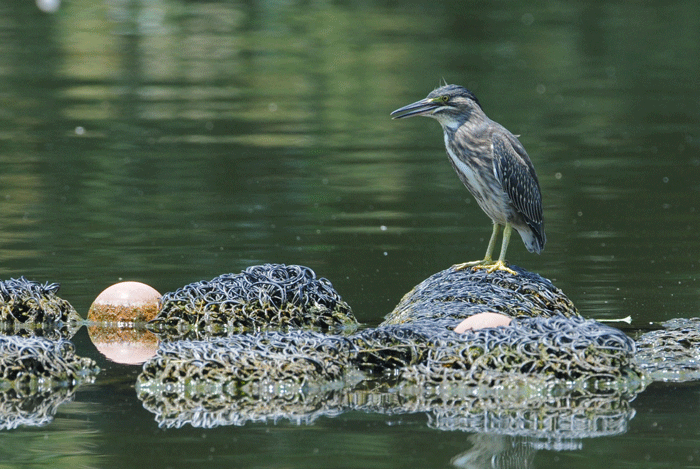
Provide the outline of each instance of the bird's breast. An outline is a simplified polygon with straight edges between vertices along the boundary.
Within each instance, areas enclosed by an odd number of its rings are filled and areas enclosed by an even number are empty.
[[[445,143],[449,159],[460,179],[474,197],[483,211],[495,222],[503,225],[511,220],[514,214],[512,205],[507,195],[493,174],[493,165],[487,157],[481,157],[466,149],[456,148],[450,144],[449,136],[445,133]]]

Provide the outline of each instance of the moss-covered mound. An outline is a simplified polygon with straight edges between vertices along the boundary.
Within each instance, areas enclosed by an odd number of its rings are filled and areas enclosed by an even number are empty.
[[[172,340],[184,338],[193,339],[266,329],[285,330],[289,328],[312,328],[325,331],[345,327],[357,327],[357,322],[348,304],[344,302],[327,279],[317,277],[311,269],[298,265],[267,264],[251,267],[238,274],[225,274],[208,281],[195,282],[162,296],[159,315],[149,323],[149,329],[163,338]]]
[[[341,335],[326,326],[319,332],[314,315],[294,322],[295,328],[260,330],[222,337],[161,343],[157,355],[145,364],[136,384],[139,397],[163,426],[243,424],[247,421],[286,418],[300,422],[349,410],[368,410],[391,413],[427,411],[436,427],[495,431],[479,420],[491,415],[510,427],[502,433],[519,434],[513,425],[542,425],[537,415],[548,415],[546,428],[531,430],[527,435],[575,435],[577,430],[567,427],[572,420],[585,419],[577,424],[582,434],[614,434],[632,415],[626,399],[645,387],[644,377],[632,361],[636,344],[621,331],[578,316],[572,303],[546,279],[519,269],[520,275],[446,269],[417,286],[378,327]],[[456,333],[453,328],[465,318],[484,311],[504,313],[514,318],[510,325]],[[275,301],[268,299],[269,292],[263,295],[269,311],[265,316],[255,315],[254,325],[267,316],[276,326],[291,297],[295,303],[302,294],[277,294]],[[240,290],[236,310],[246,311],[247,300],[257,309],[260,287],[256,285],[249,296]],[[233,328],[241,313],[222,315],[222,329]],[[211,329],[203,312],[190,321],[203,331]],[[610,418],[610,428],[598,429],[595,418]],[[332,310],[340,300],[336,301],[322,310]],[[291,283],[283,291],[298,291]]]
[[[488,273],[484,270],[465,269],[458,271],[450,268],[437,273],[422,282],[405,295],[393,311],[388,315],[384,324],[399,324],[410,321],[415,322],[424,319],[455,318],[460,320],[472,315],[484,312],[496,312],[512,317],[548,317],[558,315],[569,317],[579,316],[576,308],[566,295],[548,280],[538,275],[515,266],[509,266],[519,274],[515,276],[502,271]]]
[[[21,277],[17,279],[12,279],[0,281],[0,332],[28,336],[36,335],[54,338],[70,338],[78,328],[81,319],[70,303],[57,296],[59,285],[55,283],[51,284],[40,284]]]
[[[54,341],[38,337],[0,336],[0,429],[8,429],[23,425],[42,425],[51,421],[59,404],[71,400],[74,392],[80,384],[92,382],[100,370],[92,359],[76,356],[74,345],[66,340]]]

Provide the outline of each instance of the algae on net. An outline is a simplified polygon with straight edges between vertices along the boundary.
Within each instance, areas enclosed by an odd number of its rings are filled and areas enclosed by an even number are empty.
[[[81,384],[93,382],[100,369],[92,359],[76,355],[74,345],[66,340],[50,340],[39,337],[0,336],[0,429],[8,429],[23,425],[42,425],[51,422],[59,404],[72,400],[74,392]]]
[[[340,336],[332,327],[319,332],[312,312],[300,310],[300,314],[312,316],[301,320],[298,327],[270,328],[221,337],[198,335],[209,340],[162,342],[157,355],[146,363],[136,385],[139,397],[162,426],[240,424],[250,420],[286,418],[299,422],[308,422],[320,415],[333,415],[350,409],[392,413],[421,411],[434,415],[433,425],[474,430],[479,417],[469,409],[498,414],[499,409],[511,409],[509,425],[531,425],[535,414],[551,407],[552,415],[561,415],[561,427],[566,436],[566,419],[580,419],[582,415],[598,415],[585,410],[591,401],[600,402],[601,413],[610,412],[611,428],[631,415],[624,402],[644,387],[644,379],[631,361],[635,345],[622,331],[580,317],[567,297],[544,278],[521,270],[517,277],[449,269],[431,277],[413,290],[380,326]],[[457,333],[453,329],[463,319],[486,309],[516,316],[509,326]],[[271,303],[273,319],[291,302],[279,293]],[[245,300],[260,305],[258,292],[247,299],[238,291],[244,309]],[[297,291],[294,282],[288,282],[284,291]],[[195,313],[190,322],[196,324],[204,317]],[[296,282],[308,282],[307,276],[295,275]],[[596,433],[593,421],[584,433]],[[561,405],[571,407],[562,416]],[[291,295],[296,303],[302,295]]]
[[[700,379],[700,318],[677,318],[662,323],[663,329],[648,332],[640,336],[637,341],[638,352],[635,356],[635,363],[654,380],[681,382]]]
[[[0,331],[9,334],[28,336],[38,335],[56,339],[72,337],[79,327],[81,319],[70,303],[56,295],[60,287],[57,283],[40,284],[21,277],[17,279],[12,279],[0,281]]]
[[[13,389],[17,392],[28,395],[40,390],[62,387],[74,387],[85,382],[89,382],[100,370],[92,359],[76,355],[74,344],[66,340],[50,340],[39,337],[26,338],[15,336],[0,336],[0,389]]]
[[[426,319],[436,319],[444,317],[462,318],[483,312],[496,312],[512,317],[547,317],[559,314],[569,317],[579,316],[576,308],[566,295],[548,280],[536,274],[515,266],[509,266],[519,274],[514,276],[502,271],[488,273],[484,270],[465,269],[458,271],[450,268],[437,273],[422,282],[405,295],[394,309],[386,318],[383,324],[398,324]]]
[[[310,268],[296,265],[266,264],[250,267],[238,274],[223,274],[209,281],[194,282],[175,291],[162,295],[160,313],[148,325],[149,329],[163,338],[172,340],[184,338],[194,339],[264,329],[311,328],[322,330],[357,327],[357,322],[349,306],[333,288],[331,283],[324,278],[318,278]]]
[[[584,380],[565,380],[550,373],[525,373],[514,371],[452,369],[430,359],[431,350],[425,336],[404,334],[399,326],[388,326],[384,333],[394,332],[403,336],[400,341],[389,335],[360,333],[345,337],[298,330],[285,333],[269,331],[201,341],[183,341],[163,343],[158,355],[145,364],[136,386],[139,398],[161,427],[242,425],[247,422],[286,419],[299,424],[309,424],[320,416],[333,416],[350,410],[391,414],[427,412],[430,427],[447,430],[482,431],[542,438],[554,446],[565,440],[622,433],[633,414],[628,401],[640,389],[632,376],[603,376],[592,373]],[[401,344],[414,345],[419,355],[407,354],[397,361],[395,351]],[[379,366],[384,355],[388,366],[380,371]],[[381,337],[389,338],[390,344],[382,347]],[[606,386],[599,386],[594,379],[605,380]]]

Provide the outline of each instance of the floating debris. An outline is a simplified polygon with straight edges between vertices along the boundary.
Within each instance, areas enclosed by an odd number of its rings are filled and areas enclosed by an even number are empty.
[[[159,308],[160,293],[152,287],[140,282],[127,281],[115,284],[102,291],[93,302],[88,313],[88,320],[95,322],[109,323],[113,325],[118,324],[130,324],[150,321],[157,315]]]
[[[510,325],[512,318],[501,313],[483,312],[470,316],[462,321],[459,325],[454,328],[454,332],[463,333],[469,330],[476,330],[494,327],[504,327]]]

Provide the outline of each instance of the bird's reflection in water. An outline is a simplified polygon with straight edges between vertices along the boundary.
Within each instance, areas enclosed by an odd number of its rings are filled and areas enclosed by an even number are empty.
[[[534,467],[533,463],[536,452],[534,445],[526,438],[494,434],[484,434],[478,433],[470,435],[467,439],[473,444],[472,448],[456,456],[451,460],[451,464],[457,468],[466,469],[526,469]]]

